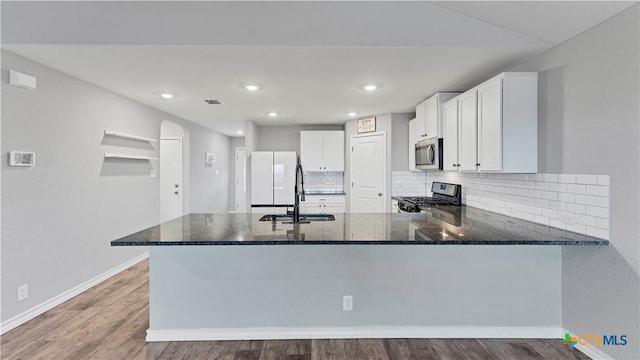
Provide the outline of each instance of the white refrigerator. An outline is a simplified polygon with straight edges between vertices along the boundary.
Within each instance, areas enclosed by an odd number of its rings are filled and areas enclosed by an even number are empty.
[[[280,152],[258,151],[251,153],[251,196],[252,212],[262,212],[260,208],[263,210],[273,211],[268,207],[275,207],[280,206],[282,212],[286,212],[286,207],[281,205],[290,206],[294,204],[295,173],[297,162],[297,152]]]

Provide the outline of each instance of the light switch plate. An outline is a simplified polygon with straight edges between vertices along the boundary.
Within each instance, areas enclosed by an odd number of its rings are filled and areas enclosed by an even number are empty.
[[[15,151],[10,151],[9,156],[9,166],[17,166],[24,167],[35,166],[35,152]]]

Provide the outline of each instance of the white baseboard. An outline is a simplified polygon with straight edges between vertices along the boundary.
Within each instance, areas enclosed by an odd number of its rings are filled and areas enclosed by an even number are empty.
[[[0,324],[0,334],[3,334],[19,326],[41,314],[59,305],[81,293],[119,273],[140,262],[148,258],[149,254],[148,251],[140,255],[99,275],[36,306],[26,311],[11,318]]]
[[[561,327],[449,327],[427,326],[423,327],[387,326],[366,326],[362,327],[274,327],[252,328],[215,328],[201,329],[147,330],[146,342],[169,341],[199,341],[222,340],[262,340],[285,339],[331,339],[354,338],[536,338],[561,339],[563,332]]]
[[[595,346],[589,344],[585,345],[578,344],[575,345],[575,348],[590,358],[596,360],[615,360],[614,358],[605,353],[601,350]],[[576,335],[572,332],[565,329],[562,334],[568,333],[572,336]]]

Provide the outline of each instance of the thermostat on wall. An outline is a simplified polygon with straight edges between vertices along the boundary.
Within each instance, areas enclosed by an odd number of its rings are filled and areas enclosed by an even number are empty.
[[[9,152],[9,166],[35,166],[35,152],[13,151]]]
[[[216,157],[214,154],[210,153],[205,153],[205,165],[209,166],[214,165],[212,164],[216,162]]]

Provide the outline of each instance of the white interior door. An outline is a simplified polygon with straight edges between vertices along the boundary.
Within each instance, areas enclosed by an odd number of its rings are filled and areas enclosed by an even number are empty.
[[[368,212],[386,212],[386,185],[385,181],[386,169],[386,135],[383,133],[365,136],[353,136],[352,139],[351,166],[350,164],[352,186],[350,200],[350,211],[363,213]]]
[[[244,148],[236,148],[235,178],[236,178],[235,196],[236,204],[235,208],[235,212],[240,213],[247,213],[246,204],[246,156]]]
[[[176,139],[160,139],[160,146],[160,218],[161,222],[167,221],[183,215],[182,205],[183,201],[182,170],[182,139],[174,138]]]

